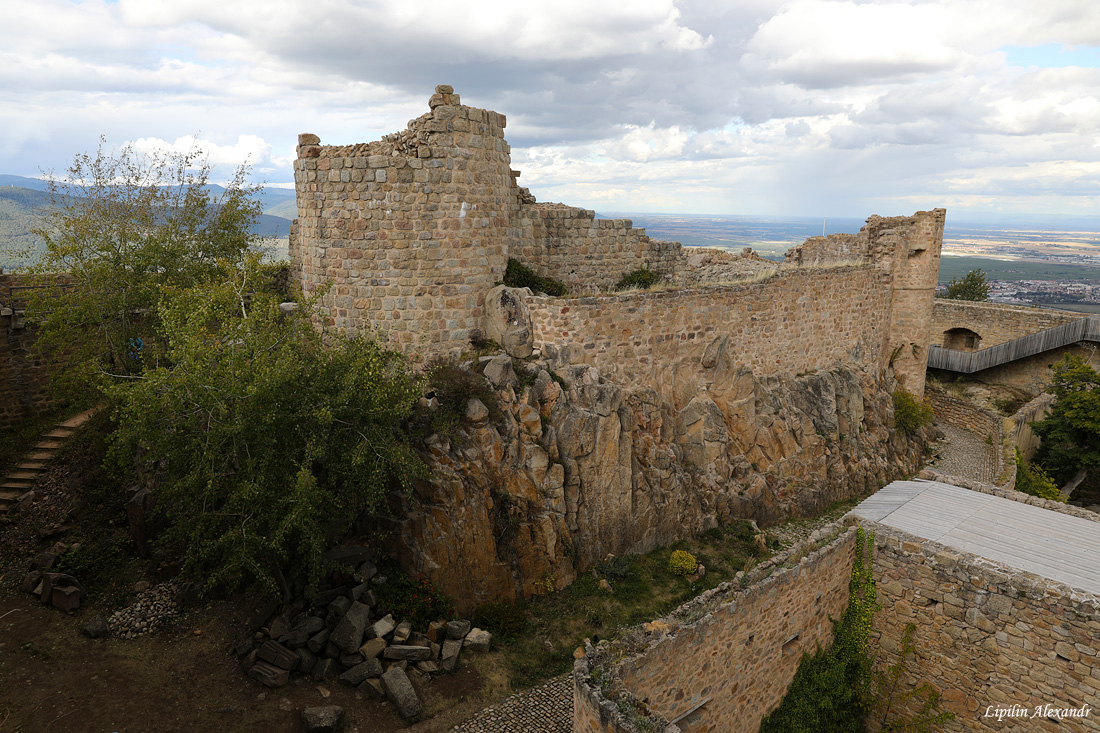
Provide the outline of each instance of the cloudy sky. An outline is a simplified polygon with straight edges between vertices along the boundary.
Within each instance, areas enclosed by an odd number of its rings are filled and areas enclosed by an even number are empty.
[[[817,0],[474,0],[117,0],[9,0],[0,9],[0,173],[33,176],[65,168],[75,153],[94,149],[99,136],[145,149],[202,142],[221,176],[246,157],[269,185],[288,184],[297,133],[314,132],[326,143],[346,144],[377,139],[423,113],[436,83],[451,83],[465,103],[507,114],[514,167],[537,197],[607,211],[844,216],[891,215],[942,206],[958,217],[1014,212],[1100,216],[1100,3],[1089,0],[950,0],[896,2]]]

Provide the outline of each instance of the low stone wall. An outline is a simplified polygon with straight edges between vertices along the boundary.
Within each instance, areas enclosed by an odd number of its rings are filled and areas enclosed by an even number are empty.
[[[596,219],[593,211],[562,205],[564,204],[540,204],[522,206],[518,215],[520,231],[524,234],[511,245],[509,254],[540,273],[576,287],[582,286],[611,287],[624,275],[636,269],[645,268],[670,275],[683,266],[684,254],[680,243],[652,240],[641,228],[633,228],[631,221],[622,219]]]
[[[934,302],[932,312],[932,344],[943,346],[944,332],[956,328],[965,328],[978,334],[981,338],[979,348],[986,348],[1049,328],[1059,326],[1087,316],[1089,314],[995,303],[952,300],[937,298]]]
[[[1041,420],[1049,413],[1055,397],[1048,393],[1042,393],[1019,409],[1011,418],[1013,423],[1012,436],[1014,446],[1019,449],[1025,459],[1030,460],[1034,455],[1040,443],[1040,439],[1030,427],[1030,423]]]
[[[841,362],[875,372],[883,365],[884,342],[888,335],[889,291],[881,285],[878,272],[870,265],[822,270],[790,270],[755,284],[577,298],[530,297],[527,302],[531,318],[535,345],[556,364],[590,364],[623,385],[668,387],[671,381],[707,380],[707,371],[724,361],[751,369],[755,375],[813,372]]]
[[[574,732],[636,732],[638,728],[623,711],[643,699],[665,733],[682,730],[667,723],[685,716],[691,730],[757,731],[764,716],[780,703],[805,653],[832,643],[832,618],[839,618],[847,605],[855,542],[855,528],[838,523],[819,531],[810,540],[754,569],[742,582],[724,583],[678,609],[669,617],[634,629],[614,644],[588,648],[588,656],[577,661],[574,670]]]
[[[927,682],[942,693],[941,708],[953,711],[957,718],[942,725],[943,731],[1100,731],[1100,661],[1096,630],[1100,629],[1100,597],[873,523],[866,523],[875,533],[874,569],[881,609],[875,614],[875,630],[879,634],[880,666],[894,663],[907,624],[914,624],[914,657],[907,662],[908,684]],[[1090,717],[1054,719],[1045,714],[1031,717],[1036,710],[1048,707],[1055,710],[1090,709]],[[912,714],[918,702],[899,700],[901,710]],[[1015,712],[1015,717],[996,718],[998,709]]]

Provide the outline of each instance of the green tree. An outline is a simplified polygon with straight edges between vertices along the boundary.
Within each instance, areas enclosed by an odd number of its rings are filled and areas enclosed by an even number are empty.
[[[1064,359],[1053,367],[1053,378],[1049,391],[1056,396],[1050,412],[1042,421],[1030,423],[1042,440],[1035,459],[1063,488],[1065,494],[1083,484],[1093,490],[1100,484],[1100,374],[1080,357],[1067,355]]]
[[[969,272],[961,278],[953,278],[948,285],[944,298],[971,301],[987,301],[990,293],[990,286],[982,269],[976,269]]]
[[[388,488],[408,486],[426,471],[401,429],[421,392],[402,355],[368,339],[319,333],[306,317],[280,311],[280,297],[270,289],[255,255],[239,267],[225,265],[217,282],[167,292],[156,312],[167,348],[159,362],[135,378],[110,384],[105,391],[116,404],[116,430],[110,437],[110,458],[121,471],[132,471],[136,460],[157,468],[155,508],[168,519],[162,541],[183,555],[185,573],[209,586],[232,587],[249,579],[285,589],[286,573],[306,570],[315,580],[325,568],[323,552],[346,533],[360,513],[379,507]]]
[[[218,260],[236,261],[257,242],[252,230],[261,205],[253,198],[258,189],[246,183],[247,169],[239,168],[219,196],[208,184],[210,170],[198,151],[147,157],[126,146],[113,155],[104,150],[104,139],[95,154],[79,154],[63,177],[50,179],[49,206],[43,225],[34,232],[45,242],[45,253],[29,271],[36,274],[64,273],[71,287],[60,287],[54,277],[41,279],[53,286],[33,293],[27,313],[39,323],[38,348],[48,357],[59,358],[65,366],[60,382],[65,392],[75,392],[141,373],[150,357],[156,358],[157,304],[162,287],[186,288],[207,280],[218,271]]]

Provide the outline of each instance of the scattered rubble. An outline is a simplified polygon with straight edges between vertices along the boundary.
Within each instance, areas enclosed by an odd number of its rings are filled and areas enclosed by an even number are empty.
[[[438,620],[419,631],[408,620],[396,619],[380,607],[371,588],[386,583],[373,564],[353,548],[339,548],[339,556],[329,557],[358,569],[344,578],[349,582],[333,587],[304,587],[286,604],[269,604],[255,621],[256,633],[234,650],[245,675],[268,687],[281,687],[289,682],[292,674],[308,675],[316,684],[336,679],[343,685],[353,687],[372,699],[389,699],[407,721],[421,716],[422,708],[410,678],[454,671],[463,648],[480,653],[491,649],[491,633],[473,627],[469,620]]]
[[[174,583],[168,582],[153,586],[138,594],[134,603],[112,614],[106,621],[111,633],[123,639],[130,639],[153,632],[168,618],[177,614],[179,610],[177,600],[178,588]]]

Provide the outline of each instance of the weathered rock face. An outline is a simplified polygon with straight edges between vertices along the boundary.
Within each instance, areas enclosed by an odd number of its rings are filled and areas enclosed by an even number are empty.
[[[433,436],[426,446],[433,479],[418,484],[413,497],[395,497],[405,517],[393,533],[400,559],[410,572],[422,573],[466,610],[486,601],[528,597],[550,583],[560,589],[609,553],[645,552],[733,518],[752,518],[764,524],[821,510],[831,502],[869,491],[896,477],[920,469],[921,443],[892,433],[891,378],[864,374],[845,367],[807,375],[758,378],[716,353],[706,388],[671,376],[661,388],[624,391],[587,366],[568,368],[566,391],[544,369],[531,386],[500,390],[502,418],[491,424],[484,409],[466,412],[483,418],[469,424],[455,440]]]

